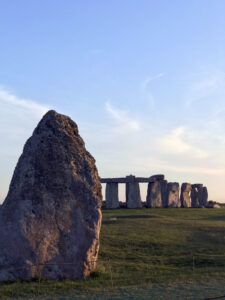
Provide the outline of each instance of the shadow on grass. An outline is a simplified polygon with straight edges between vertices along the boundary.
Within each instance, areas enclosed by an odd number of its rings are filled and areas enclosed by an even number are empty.
[[[204,220],[217,221],[225,221],[225,215],[220,215],[222,216],[209,216],[205,218],[203,218]]]
[[[125,216],[114,216],[118,219],[148,219],[157,218],[157,216],[147,215],[127,215]]]

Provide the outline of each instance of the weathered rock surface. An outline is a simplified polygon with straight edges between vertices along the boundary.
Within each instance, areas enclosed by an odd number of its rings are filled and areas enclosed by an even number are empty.
[[[171,183],[171,182],[167,184],[167,195],[166,206],[169,207],[179,207],[181,206],[180,202],[179,193],[179,183],[173,182],[175,183]]]
[[[191,195],[191,207],[196,208],[198,208],[200,206],[199,202],[198,193],[198,189],[196,187],[192,186]]]
[[[181,193],[180,197],[181,207],[185,208],[187,207],[191,207],[191,199],[190,194],[192,187],[192,185],[188,183],[183,183],[181,187]]]
[[[126,202],[127,208],[140,208],[142,207],[140,191],[139,184],[135,182],[131,183],[126,183]]]
[[[148,186],[146,201],[146,206],[152,208],[162,207],[162,201],[161,188],[160,181],[154,181],[156,182],[149,183]]]
[[[143,182],[153,182],[157,180],[164,180],[164,175],[159,174],[157,175],[153,175],[149,177],[137,177],[133,175],[125,176],[127,177],[111,178],[102,178],[100,179],[101,183],[130,183],[135,182],[139,183]]]
[[[207,206],[208,198],[208,192],[206,187],[202,187],[204,186],[201,184],[194,184],[193,186],[192,184],[191,201],[191,206],[197,208],[205,207]]]
[[[100,209],[102,199],[100,182],[94,159],[86,150],[83,140],[79,135],[77,126],[71,119],[66,116],[58,114],[54,111],[49,111],[39,123],[32,136],[26,143],[22,154],[17,164],[10,186],[9,191],[0,211],[0,281],[22,279],[30,279],[41,275],[46,278],[54,279],[65,278],[77,278],[89,275],[91,271],[95,269],[99,246],[99,234],[101,223],[101,213]]]
[[[106,186],[106,208],[109,209],[114,209],[119,207],[120,205],[119,206],[118,189],[118,183],[107,183]]]
[[[208,202],[208,192],[207,187],[203,187],[202,192],[202,203],[204,207],[206,207]]]
[[[168,184],[167,180],[160,180],[161,193],[162,201],[162,207],[165,207],[163,208],[167,207],[167,184]]]

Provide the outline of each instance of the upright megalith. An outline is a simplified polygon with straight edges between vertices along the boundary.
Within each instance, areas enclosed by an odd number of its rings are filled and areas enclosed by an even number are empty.
[[[175,182],[171,182],[167,184],[167,191],[166,206],[169,207],[179,207],[181,206],[180,202],[179,193],[179,183]]]
[[[192,185],[191,200],[191,206],[195,208],[199,208],[204,207],[207,205],[203,202],[205,201],[204,198],[206,195],[204,197],[205,192],[203,189],[203,184],[194,184]]]
[[[59,114],[54,111],[49,111],[42,119],[26,143],[13,175],[8,194],[0,211],[0,281],[22,279],[29,279],[39,276],[50,279],[71,278],[78,278],[86,276],[95,269],[99,246],[99,234],[101,223],[101,205],[102,199],[100,182],[94,159],[86,149],[83,141],[78,132],[77,126],[69,117]]]
[[[199,206],[198,192],[197,188],[192,186],[191,195],[191,207],[194,208],[198,208]]]
[[[167,180],[160,180],[161,197],[162,199],[162,207],[165,207],[163,208],[167,207],[167,184],[168,184]]]
[[[137,182],[135,182],[135,176],[130,175],[130,176],[125,177],[130,181],[126,183],[126,202],[127,208],[141,208],[142,206],[140,191],[139,183]]]
[[[118,193],[118,183],[114,182],[110,183],[107,183],[106,186],[106,208],[109,209],[114,209],[119,207],[120,206],[119,202]]]
[[[208,203],[208,192],[207,187],[203,187],[202,192],[202,202],[204,207],[206,207]]]
[[[191,197],[190,195],[192,187],[190,183],[183,183],[181,187],[181,192],[180,199],[181,207],[184,208],[191,207]]]
[[[150,182],[148,185],[147,195],[146,200],[146,206],[152,208],[157,208],[162,207],[162,199],[161,188],[160,181],[153,181],[155,182]]]

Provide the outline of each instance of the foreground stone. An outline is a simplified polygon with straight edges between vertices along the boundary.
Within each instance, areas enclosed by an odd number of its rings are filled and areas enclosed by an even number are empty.
[[[49,279],[76,278],[87,276],[95,269],[99,246],[99,234],[101,222],[101,213],[100,209],[102,199],[100,182],[94,159],[86,150],[83,140],[79,135],[77,126],[70,118],[50,110],[39,123],[32,136],[26,143],[22,154],[17,164],[10,186],[8,194],[0,210],[0,281],[8,280],[25,279],[42,276]]]
[[[191,207],[191,199],[190,194],[192,187],[192,185],[188,183],[183,183],[181,187],[181,193],[180,197],[181,207],[184,208]]]

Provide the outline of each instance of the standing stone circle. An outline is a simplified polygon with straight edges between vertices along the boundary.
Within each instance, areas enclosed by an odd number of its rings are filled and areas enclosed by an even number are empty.
[[[0,210],[0,281],[22,279],[26,280],[41,276],[48,279],[79,278],[87,276],[95,269],[99,246],[99,235],[101,223],[101,206],[102,198],[100,181],[94,159],[86,149],[83,141],[78,132],[77,125],[68,117],[50,110],[42,119],[25,145],[14,172],[8,194]]]

